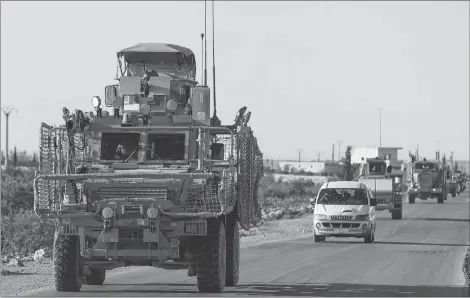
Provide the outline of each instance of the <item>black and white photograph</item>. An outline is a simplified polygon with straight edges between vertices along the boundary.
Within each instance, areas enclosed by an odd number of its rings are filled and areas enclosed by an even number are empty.
[[[0,148],[1,239],[0,297],[158,297],[162,296],[391,297],[470,297],[470,1],[256,1],[204,0],[182,1],[1,1]]]

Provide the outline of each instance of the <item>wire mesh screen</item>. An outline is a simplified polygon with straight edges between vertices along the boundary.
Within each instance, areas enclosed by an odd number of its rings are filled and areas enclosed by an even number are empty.
[[[240,126],[237,136],[239,173],[238,176],[239,202],[240,212],[240,223],[241,227],[247,230],[257,222],[260,216],[258,197],[258,188],[259,182],[263,174],[263,165],[262,154],[258,146],[257,140],[254,136],[250,127],[244,126]]]
[[[70,146],[66,133],[63,129],[53,127],[41,122],[40,132],[39,165],[39,170],[37,174],[62,174],[67,173],[66,168],[69,165],[69,173],[74,173],[76,168],[83,160],[90,159],[91,153],[87,147],[86,140],[82,134],[75,134],[73,137],[73,156],[71,155]],[[65,180],[46,180],[39,178],[36,185],[35,198],[34,205],[36,214],[45,215],[59,210],[59,204],[63,199],[63,192],[65,188]],[[70,163],[67,162],[68,157],[72,157]]]

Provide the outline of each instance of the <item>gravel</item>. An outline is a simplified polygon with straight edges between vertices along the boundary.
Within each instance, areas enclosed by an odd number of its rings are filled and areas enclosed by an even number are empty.
[[[22,262],[23,266],[5,263],[1,265],[0,297],[9,296],[14,296],[24,292],[42,288],[54,286],[53,267],[53,263],[51,259],[45,259],[38,261],[32,261],[31,258]],[[240,230],[240,243],[241,247],[247,247],[263,243],[288,239],[311,233],[312,229],[312,220],[309,216],[292,219],[283,219],[275,221],[265,221],[261,226],[253,228],[249,231]],[[139,267],[120,267],[107,272],[107,276],[111,276],[139,269]]]
[[[469,288],[470,290],[470,246],[467,250],[466,257],[465,256],[463,267],[462,267],[466,282],[466,284]]]

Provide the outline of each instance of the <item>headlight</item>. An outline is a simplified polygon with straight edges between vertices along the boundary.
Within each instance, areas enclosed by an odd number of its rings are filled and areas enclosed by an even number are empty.
[[[92,101],[92,105],[96,108],[99,108],[101,104],[101,99],[97,96],[93,96],[91,100]]]
[[[105,207],[102,211],[102,214],[104,218],[108,219],[112,217],[114,213],[113,209],[109,207]]]
[[[151,207],[149,208],[148,208],[147,212],[147,216],[152,219],[156,218],[158,213],[158,211],[155,207]]]
[[[314,214],[314,219],[317,220],[326,220],[327,218],[327,216],[323,214]]]
[[[355,220],[362,221],[366,221],[370,220],[370,216],[368,214],[366,215],[356,215]]]
[[[147,104],[141,104],[139,107],[140,112],[145,115],[146,115],[150,114],[151,110],[151,107]]]

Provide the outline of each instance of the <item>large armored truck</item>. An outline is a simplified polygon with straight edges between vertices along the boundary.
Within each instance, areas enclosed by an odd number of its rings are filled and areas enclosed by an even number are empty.
[[[423,200],[432,199],[436,198],[438,204],[443,204],[447,197],[448,193],[447,186],[447,172],[445,167],[438,159],[435,161],[429,161],[425,159],[419,161],[415,161],[412,166],[413,176],[411,187],[408,192],[410,204],[414,204],[417,197]]]
[[[233,125],[221,125],[217,117],[210,118],[210,88],[200,85],[195,81],[196,66],[194,54],[190,49],[170,44],[139,44],[118,52],[118,84],[106,87],[104,101],[97,95],[91,99],[95,111],[87,112],[63,108],[64,126],[50,126],[42,122],[40,136],[40,165],[34,182],[35,196],[35,211],[41,218],[55,220],[54,257],[55,287],[58,292],[80,291],[82,284],[101,285],[105,280],[107,270],[125,266],[150,266],[168,269],[186,269],[189,276],[196,276],[199,292],[222,292],[225,286],[235,286],[239,278],[239,225],[247,230],[257,221],[258,207],[257,195],[258,183],[263,174],[262,155],[248,122],[251,113],[242,108]]]
[[[364,160],[364,163],[360,164],[359,174],[357,175],[355,180],[362,182],[369,188],[370,188],[377,202],[375,210],[380,211],[388,210],[391,213],[392,219],[402,219],[403,207],[403,197],[405,184],[403,180],[404,172],[402,171],[394,171],[390,165],[388,165],[386,160],[375,158],[369,158]]]

